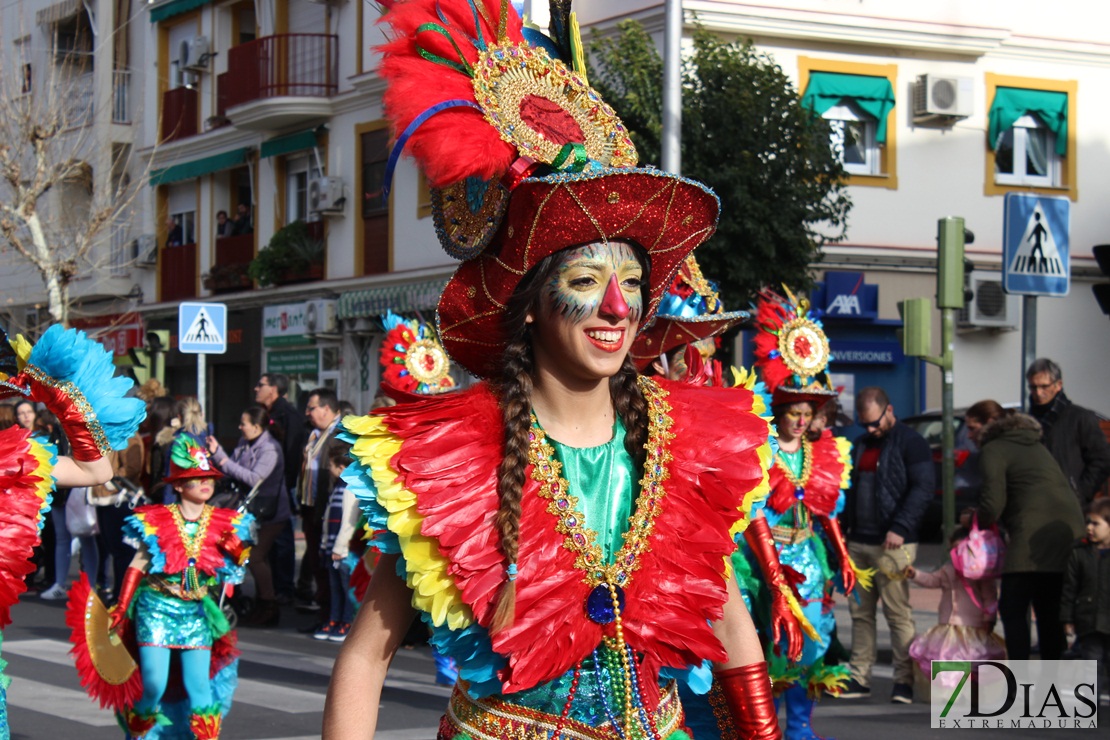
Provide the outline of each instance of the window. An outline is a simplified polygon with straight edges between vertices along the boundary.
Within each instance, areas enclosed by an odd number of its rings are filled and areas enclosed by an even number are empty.
[[[1074,144],[1069,135],[1069,120],[1074,120],[1075,84],[1004,77],[987,74],[989,102],[988,119],[987,195],[1002,194],[1011,190],[1042,189],[1070,189],[1074,198],[1074,158],[1069,150]]]
[[[167,238],[166,247],[173,247],[196,243],[195,220],[195,211],[185,211],[171,214],[167,226]]]
[[[288,158],[286,166],[286,223],[291,223],[298,220],[308,221],[312,215],[309,210],[308,201],[309,182],[314,179],[319,178],[322,174],[311,155]]]
[[[31,49],[30,36],[26,36],[15,41],[16,55],[18,61],[20,76],[20,94],[25,95],[31,93],[33,85],[33,70],[31,60]]]
[[[361,261],[362,273],[369,275],[388,272],[391,267],[390,198],[385,197],[383,188],[386,165],[390,150],[388,128],[377,124],[367,124],[359,130],[360,181],[359,185],[360,193]]]
[[[876,121],[865,113],[851,100],[845,100],[826,111],[822,116],[829,123],[833,148],[838,154],[845,169],[849,174],[872,175],[880,175],[881,154],[876,139]]]
[[[799,60],[799,88],[803,91],[802,104],[810,108],[828,122],[830,130],[830,144],[841,160],[851,185],[877,186],[892,189],[897,187],[895,150],[894,85],[896,81],[896,67],[892,65],[877,65],[820,60],[802,56]]]

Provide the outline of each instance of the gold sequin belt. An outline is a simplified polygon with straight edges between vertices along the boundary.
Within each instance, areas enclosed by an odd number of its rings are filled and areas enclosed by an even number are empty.
[[[813,535],[812,525],[808,524],[804,527],[798,528],[787,526],[777,526],[771,527],[772,538],[776,543],[783,544],[795,544],[806,540]]]
[[[448,706],[447,714],[442,717],[437,740],[450,740],[464,733],[474,740],[548,740],[561,725],[561,738],[581,740],[617,740],[620,736],[615,728],[608,722],[595,727],[571,719],[561,720],[559,716],[508,703],[500,699],[490,698],[478,700],[473,699],[457,683]],[[654,716],[658,737],[665,738],[683,726],[684,717],[675,682],[671,681],[662,691],[661,699]]]
[[[199,601],[208,595],[208,587],[202,584],[198,590],[188,591],[182,589],[181,584],[172,582],[157,575],[148,575],[147,579],[147,583],[152,589],[164,594],[186,601]]]

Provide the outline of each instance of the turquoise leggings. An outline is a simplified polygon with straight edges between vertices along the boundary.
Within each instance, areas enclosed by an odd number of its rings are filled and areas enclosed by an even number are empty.
[[[143,695],[135,707],[136,711],[147,714],[157,710],[167,686],[170,667],[171,649],[163,647],[139,646],[140,664],[143,686]],[[189,698],[190,706],[195,709],[208,707],[213,704],[209,674],[211,661],[211,651],[206,649],[178,650],[181,666],[183,683]]]

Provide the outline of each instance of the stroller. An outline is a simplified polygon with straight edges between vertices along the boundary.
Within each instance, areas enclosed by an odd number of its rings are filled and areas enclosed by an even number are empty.
[[[222,588],[218,604],[232,629],[236,628],[240,614],[248,613],[253,605],[253,599],[246,596],[233,583],[225,583]],[[251,503],[257,497],[263,481],[261,480],[243,494],[237,492],[233,498],[227,498],[213,502],[213,506],[219,506],[223,508],[233,508],[240,513],[247,513]]]

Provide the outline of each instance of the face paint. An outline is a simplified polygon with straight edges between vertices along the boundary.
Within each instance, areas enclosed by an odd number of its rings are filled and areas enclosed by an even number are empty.
[[[643,297],[641,291],[642,268],[632,247],[624,242],[591,244],[569,251],[545,289],[545,296],[553,314],[562,316],[573,324],[581,323],[600,310],[606,311],[617,318],[629,317],[631,323],[638,324],[643,312]]]

